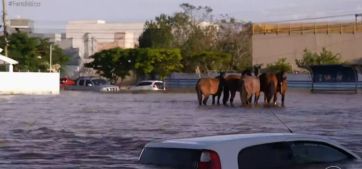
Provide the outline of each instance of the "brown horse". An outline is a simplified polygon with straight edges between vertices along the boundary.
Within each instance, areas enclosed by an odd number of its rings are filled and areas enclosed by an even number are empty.
[[[240,93],[240,97],[242,104],[243,105],[247,105],[251,104],[252,100],[252,96],[254,96],[254,104],[258,104],[258,100],[260,95],[260,82],[259,78],[255,76],[243,75],[242,74],[241,87]]]
[[[224,79],[224,90],[223,95],[224,93],[223,100],[223,104],[226,105],[227,105],[227,101],[229,100],[229,95],[230,97],[230,105],[233,106],[233,102],[236,94],[236,92],[240,92],[241,81],[241,77],[242,76],[233,74],[228,76]],[[247,70],[243,72],[242,75],[251,75],[251,72],[248,70]]]
[[[221,94],[222,88],[223,78],[224,74],[222,73],[221,72],[219,78],[202,78],[197,81],[195,88],[196,91],[199,104],[200,105],[205,104],[203,105],[207,105],[207,101],[210,95],[217,95],[219,100]],[[213,105],[214,103],[214,96],[213,98]]]
[[[259,76],[260,82],[260,88],[262,93],[263,91],[264,95],[264,103],[270,104],[270,103],[273,98],[273,103],[276,104],[277,96],[277,91],[278,79],[276,75],[277,74],[271,73],[263,73]]]
[[[283,107],[284,105],[285,96],[288,86],[287,77],[285,73],[286,72],[280,72],[276,75],[278,80],[277,91],[277,92],[281,94],[281,101]]]

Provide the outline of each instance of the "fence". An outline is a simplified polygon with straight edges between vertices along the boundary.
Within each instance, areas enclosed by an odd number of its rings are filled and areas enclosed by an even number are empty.
[[[253,34],[286,34],[284,33],[290,34],[294,34],[315,33],[313,34],[320,33],[327,33],[325,34],[334,33],[338,33],[342,34],[345,33],[355,33],[362,32],[362,23],[356,22],[349,22],[347,23],[343,22],[341,23],[290,23],[286,24],[282,23],[278,24],[263,23],[257,24],[253,24],[252,29]]]
[[[25,72],[0,72],[0,94],[33,94],[40,95],[55,94],[59,94],[59,73],[45,73]]]

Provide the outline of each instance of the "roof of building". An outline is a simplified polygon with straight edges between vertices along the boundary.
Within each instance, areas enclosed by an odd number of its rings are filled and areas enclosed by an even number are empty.
[[[0,65],[2,61],[3,62],[4,62],[8,64],[18,64],[18,61],[14,60],[10,58],[0,54]]]

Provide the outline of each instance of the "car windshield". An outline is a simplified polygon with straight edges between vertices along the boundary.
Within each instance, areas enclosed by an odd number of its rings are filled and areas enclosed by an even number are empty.
[[[136,85],[138,86],[147,86],[152,85],[152,82],[141,82]]]
[[[95,79],[93,80],[92,81],[95,86],[105,85],[109,83],[105,80],[101,79]]]

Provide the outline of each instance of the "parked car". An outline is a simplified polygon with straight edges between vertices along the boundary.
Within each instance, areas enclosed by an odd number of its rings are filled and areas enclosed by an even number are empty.
[[[60,79],[60,88],[63,89],[67,86],[72,86],[76,84],[75,81],[69,78],[65,77],[61,78]]]
[[[112,85],[111,85],[109,81],[96,77],[81,77],[76,80],[76,85],[72,86],[70,86],[66,89],[75,90],[87,90],[91,91],[108,92],[117,92],[120,90],[118,86]]]
[[[350,161],[354,161],[360,159],[357,155],[336,143],[325,138],[317,136],[285,133],[265,133],[261,134],[244,134],[216,136],[193,138],[167,140],[159,142],[148,143],[144,148],[139,159],[140,163],[150,165],[155,168],[162,167],[173,169],[301,169],[307,167],[317,166],[322,169],[332,166],[342,165]]]
[[[129,89],[129,90],[134,91],[154,91],[165,90],[165,86],[163,81],[153,80],[145,80],[147,81],[142,81],[138,82],[135,86],[131,86]]]

